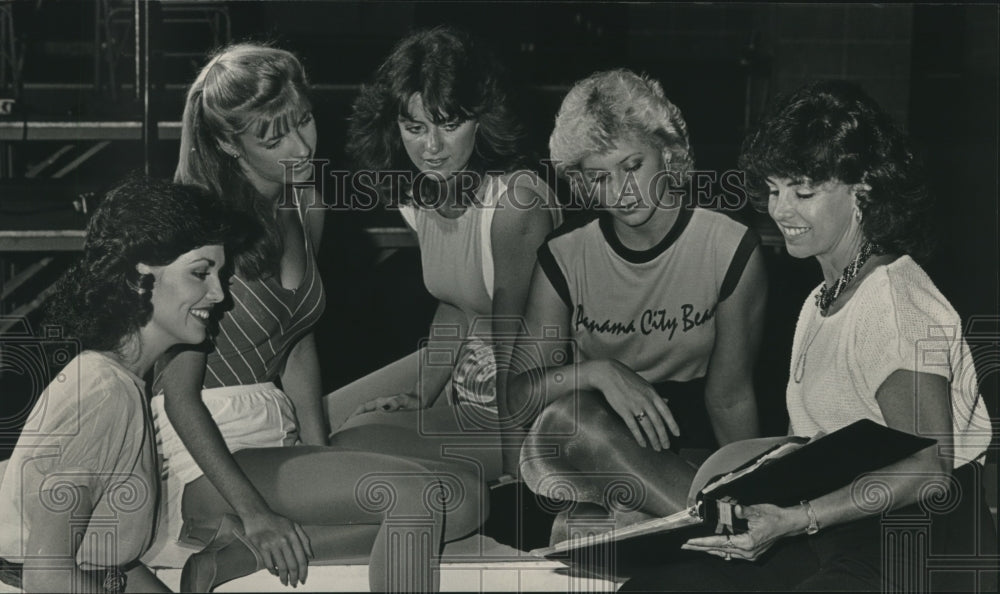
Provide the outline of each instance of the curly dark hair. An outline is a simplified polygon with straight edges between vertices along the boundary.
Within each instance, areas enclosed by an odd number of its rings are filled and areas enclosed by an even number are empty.
[[[866,238],[877,243],[887,252],[910,255],[919,260],[927,256],[932,248],[930,216],[933,204],[924,179],[922,165],[913,153],[908,139],[880,106],[857,85],[846,81],[817,81],[779,98],[744,141],[738,165],[746,172],[748,186],[756,208],[766,210],[767,190],[764,178],[774,176],[797,180],[808,179],[813,185],[836,179],[844,184],[866,183],[872,190],[858,195],[858,205],[863,216],[861,227]]]
[[[442,26],[412,34],[401,41],[376,72],[371,83],[363,85],[353,107],[348,129],[347,154],[351,156],[356,169],[367,171],[407,171],[416,174],[417,170],[405,151],[397,124],[399,116],[409,117],[408,102],[414,94],[419,93],[426,111],[437,125],[456,117],[462,120],[475,118],[479,124],[474,153],[467,168],[482,175],[488,171],[509,171],[524,165],[522,147],[525,131],[510,108],[504,70],[492,54],[474,42],[466,32]],[[403,199],[409,186],[405,183],[393,189],[388,182],[380,186],[383,199]],[[399,193],[394,196],[387,195],[392,191]]]
[[[46,306],[45,323],[62,326],[66,336],[76,338],[84,349],[115,351],[152,318],[153,308],[151,301],[154,279],[151,274],[140,275],[136,267],[139,263],[155,266],[167,265],[183,254],[206,245],[220,245],[238,249],[246,238],[246,225],[253,223],[249,218],[237,217],[203,189],[144,177],[133,177],[108,192],[89,220],[82,258],[59,280],[55,293]]]

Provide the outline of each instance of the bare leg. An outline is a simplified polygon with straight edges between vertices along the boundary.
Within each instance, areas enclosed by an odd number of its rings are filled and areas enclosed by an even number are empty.
[[[659,452],[639,446],[620,418],[604,406],[602,396],[592,392],[580,392],[576,398],[563,398],[548,406],[527,438],[522,451],[522,475],[533,491],[557,499],[571,499],[624,510],[628,515],[618,519],[620,525],[648,516],[667,516],[686,507],[686,497],[697,468],[669,450]]]
[[[501,443],[497,426],[496,413],[486,413],[478,408],[467,411],[463,404],[458,406],[440,406],[419,411],[374,412],[354,417],[329,438],[331,446],[354,450],[365,451],[444,462],[473,464],[479,468],[485,481],[494,480],[502,474]]]
[[[322,559],[370,546],[370,584],[373,590],[425,590],[437,587],[436,565],[442,540],[458,538],[475,530],[486,519],[479,478],[458,470],[430,470],[425,464],[384,455],[317,447],[253,448],[236,452],[234,457],[274,511],[302,525],[316,545],[313,551]],[[234,512],[205,476],[185,486],[182,507],[185,519],[203,520]],[[237,577],[253,570],[256,566],[246,547],[229,547],[219,553],[220,573]],[[444,505],[430,504],[443,496]]]

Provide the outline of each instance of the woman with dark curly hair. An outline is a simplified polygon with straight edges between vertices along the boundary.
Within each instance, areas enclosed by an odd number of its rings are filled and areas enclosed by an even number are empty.
[[[380,180],[383,200],[396,205],[419,241],[425,286],[439,300],[427,348],[330,395],[334,433],[331,443],[389,453],[405,453],[436,459],[442,456],[441,444],[456,446],[456,438],[480,442],[462,453],[482,463],[487,481],[501,476],[503,464],[499,436],[508,422],[503,396],[510,349],[490,338],[512,334],[503,324],[522,316],[536,249],[562,217],[550,188],[533,173],[523,168],[522,132],[508,105],[509,95],[496,60],[462,31],[442,27],[413,34],[399,43],[356,100],[350,123],[348,149],[360,170],[370,171]],[[432,364],[430,352],[447,354],[445,364]],[[429,408],[445,392],[449,406]],[[514,469],[516,455],[506,456],[507,471]],[[354,417],[339,425],[353,411]]]
[[[126,585],[129,591],[170,591],[138,560],[153,540],[159,485],[154,435],[142,378],[162,354],[174,344],[196,344],[205,341],[211,311],[224,297],[219,275],[225,260],[224,246],[233,238],[224,209],[198,188],[142,179],[129,181],[109,192],[89,221],[82,259],[61,279],[48,310],[48,322],[57,325],[82,348],[41,395],[20,436],[0,486],[0,555],[9,562],[23,563],[21,584],[26,591],[123,591]]]
[[[853,83],[816,82],[780,99],[745,141],[741,158],[751,188],[767,194],[767,209],[783,234],[790,255],[817,259],[825,282],[803,306],[794,335],[790,376],[786,394],[791,434],[808,437],[831,432],[863,418],[900,430],[935,438],[938,443],[874,473],[875,498],[886,503],[872,505],[871,493],[860,494],[850,485],[788,509],[766,504],[736,507],[736,516],[749,520],[748,532],[692,539],[684,547],[720,557],[668,566],[629,582],[624,590],[881,590],[902,588],[925,554],[973,556],[995,550],[996,541],[978,480],[991,434],[991,422],[978,389],[973,363],[958,315],[916,261],[926,247],[930,199],[921,180],[921,169],[906,139],[880,107]],[[886,547],[894,538],[878,514],[891,511],[892,517],[929,521],[930,546],[920,550]],[[996,570],[980,573],[993,587],[946,570],[932,577],[932,589],[996,591]]]
[[[260,230],[246,249],[236,255],[230,295],[211,341],[197,348],[183,350],[157,367],[152,405],[166,466],[164,527],[150,554],[151,561],[170,566],[184,562],[181,585],[184,591],[206,591],[223,582],[266,567],[285,584],[305,583],[310,558],[353,557],[370,554],[369,579],[372,590],[426,590],[436,588],[438,577],[433,569],[443,540],[467,535],[481,524],[479,482],[470,474],[435,472],[425,462],[328,447],[321,397],[319,362],[311,330],[324,310],[325,296],[316,261],[322,223],[322,208],[308,208],[313,196],[298,193],[293,184],[311,179],[317,136],[303,67],[291,52],[255,44],[239,44],[221,50],[203,68],[188,91],[182,123],[180,157],[174,179],[209,189],[234,211],[254,218]],[[421,522],[389,526],[393,514],[420,517]],[[398,537],[428,544],[395,551],[393,541]],[[187,544],[208,545],[192,556]],[[462,481],[464,489],[446,489],[454,481]],[[469,495],[459,502],[447,493]]]

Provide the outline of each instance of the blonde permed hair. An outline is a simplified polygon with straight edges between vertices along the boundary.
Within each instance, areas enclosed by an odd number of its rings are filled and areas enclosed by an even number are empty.
[[[679,108],[668,100],[658,82],[646,76],[640,76],[625,68],[595,73],[576,83],[564,99],[556,117],[554,129],[549,141],[550,156],[559,175],[569,177],[572,172],[578,170],[582,160],[590,155],[603,153],[614,149],[618,141],[634,138],[661,149],[666,169],[676,172],[674,179],[680,183],[686,182],[694,165],[694,153],[690,144],[687,126]]]

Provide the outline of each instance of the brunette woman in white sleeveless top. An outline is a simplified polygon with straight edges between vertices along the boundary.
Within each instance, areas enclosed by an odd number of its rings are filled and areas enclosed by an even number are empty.
[[[501,434],[507,420],[502,397],[510,350],[490,337],[511,332],[505,325],[516,324],[523,310],[537,247],[561,218],[552,191],[532,173],[522,168],[521,130],[510,111],[499,67],[490,55],[459,30],[440,28],[413,34],[397,46],[356,101],[349,131],[348,154],[355,156],[359,171],[403,173],[401,182],[382,186],[382,198],[396,205],[419,241],[425,286],[438,301],[427,349],[330,395],[330,406],[340,410],[331,444],[438,459],[450,457],[440,447],[450,445],[457,456],[473,458],[488,481],[502,474]],[[451,406],[431,406],[444,394]],[[512,468],[517,456],[512,450],[507,459]]]

